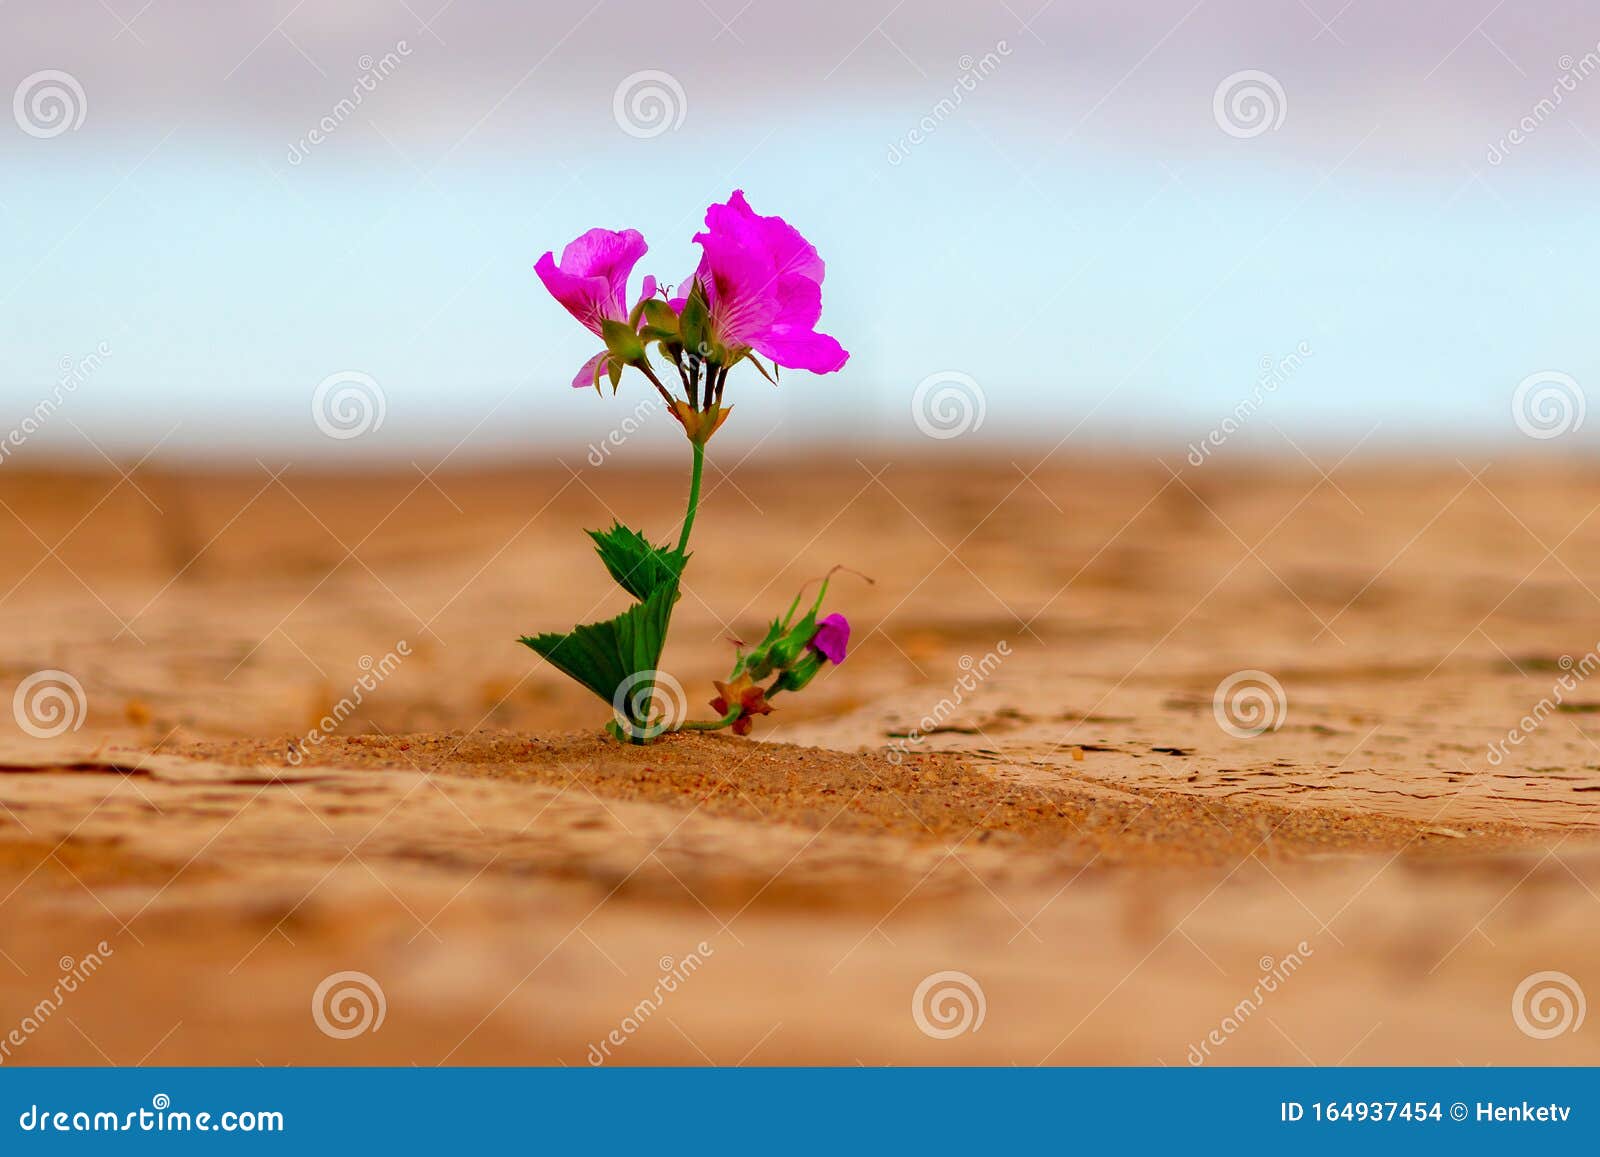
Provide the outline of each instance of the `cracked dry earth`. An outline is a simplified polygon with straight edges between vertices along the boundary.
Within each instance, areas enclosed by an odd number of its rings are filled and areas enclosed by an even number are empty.
[[[1587,686],[1584,659],[1600,642],[1599,470],[1586,463],[1348,461],[1326,476],[1300,460],[1167,466],[1134,453],[1029,470],[1035,459],[841,459],[794,490],[795,462],[712,472],[667,666],[700,714],[734,636],[749,636],[809,577],[841,561],[877,579],[834,588],[857,628],[851,659],[757,725],[756,743],[718,734],[625,749],[596,737],[607,711],[510,642],[518,634],[615,612],[578,528],[619,517],[664,538],[680,498],[677,467],[378,473],[25,472],[9,463],[0,483],[0,692],[45,669],[69,672],[86,692],[81,727],[45,741],[0,714],[0,1033],[30,1018],[66,968],[106,943],[102,966],[1,1057],[5,1063],[587,1063],[614,1029],[613,1063],[1188,1063],[1214,1030],[1207,1063],[1600,1063],[1593,1025],[1539,1039],[1520,1028],[1512,997],[1526,976],[1553,970],[1600,994],[1600,682]],[[384,996],[382,1027],[343,1039],[319,1030],[312,997],[327,976],[367,974]],[[943,1039],[919,1029],[913,995],[926,977],[954,969],[983,992],[982,1025]],[[1219,683],[1252,670],[1283,688],[1260,735],[1214,709]],[[307,730],[403,639],[410,653],[327,742],[306,745]],[[695,958],[694,975],[641,1014],[661,975]],[[1486,753],[1535,711],[1527,736],[1493,764]],[[1292,961],[1292,975],[1261,996],[1256,983]]]

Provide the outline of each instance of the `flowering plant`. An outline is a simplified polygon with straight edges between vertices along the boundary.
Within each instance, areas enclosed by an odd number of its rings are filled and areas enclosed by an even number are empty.
[[[730,678],[716,683],[715,719],[692,722],[660,686],[659,662],[685,567],[700,494],[706,444],[732,412],[723,401],[728,372],[745,361],[776,385],[780,366],[827,374],[842,369],[849,356],[835,339],[818,331],[824,263],[804,236],[780,217],[757,215],[737,189],[726,202],[707,209],[704,230],[692,238],[702,251],[698,267],[673,295],[646,275],[637,302],[628,306],[628,280],[648,248],[639,231],[592,229],[566,246],[558,263],[549,251],[534,266],[550,294],[604,344],[577,372],[572,386],[599,390],[602,377],[616,390],[629,367],[640,372],[659,394],[691,443],[692,463],[687,507],[676,545],[668,548],[617,522],[606,531],[588,531],[609,574],[636,602],[613,619],[520,639],[547,661],[612,705],[616,716],[607,728],[619,739],[642,744],[670,731],[730,729],[743,736],[751,731],[754,716],[771,713],[771,696],[803,689],[825,664],[844,661],[850,628],[843,614],[819,615],[829,580],[803,616],[798,595],[785,616],[774,620],[760,643],[748,650],[739,642]],[[683,395],[667,388],[651,361],[652,351],[676,370]]]

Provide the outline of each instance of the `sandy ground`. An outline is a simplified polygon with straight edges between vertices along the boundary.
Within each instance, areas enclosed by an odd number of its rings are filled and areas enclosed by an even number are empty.
[[[1586,685],[1600,638],[1600,469],[1580,462],[1171,462],[1143,453],[1045,466],[952,454],[718,467],[717,446],[667,666],[699,715],[732,649],[834,562],[872,574],[875,585],[839,578],[831,604],[857,623],[852,656],[741,739],[717,734],[628,749],[598,738],[607,710],[513,641],[623,607],[578,530],[617,517],[666,538],[682,500],[680,471],[600,466],[335,475],[304,470],[0,472],[0,689],[6,698],[41,670],[70,673],[85,693],[76,729],[41,739],[0,711],[0,1063],[1016,1063],[1600,1063],[1599,1025],[1565,1026],[1555,995],[1600,994],[1600,681]],[[1238,672],[1267,691],[1263,718],[1218,712],[1214,693]],[[372,671],[389,671],[326,743],[306,742],[317,721]]]

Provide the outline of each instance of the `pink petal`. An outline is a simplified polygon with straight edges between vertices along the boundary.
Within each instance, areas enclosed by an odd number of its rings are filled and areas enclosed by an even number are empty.
[[[639,231],[630,229],[618,231],[596,228],[588,231],[567,245],[563,251],[560,267],[567,274],[583,277],[601,276],[607,278],[611,299],[621,311],[625,307],[627,281],[636,264],[649,249]]]
[[[596,367],[605,361],[609,356],[608,351],[603,350],[586,361],[573,379],[572,386],[578,389],[594,388],[596,384],[595,373]]]
[[[780,217],[758,215],[750,207],[742,190],[735,190],[726,205],[714,204],[708,208],[705,219],[708,232],[729,237],[751,252],[761,254],[781,273],[802,276],[819,283],[824,279],[825,267],[815,248],[799,232]],[[698,243],[705,234],[693,238]]]
[[[599,334],[602,319],[623,320],[626,316],[626,284],[633,268],[648,249],[641,234],[634,230],[614,231],[603,229],[592,229],[565,246],[559,266],[551,253],[544,254],[535,265],[536,272],[551,295],[588,329]]]
[[[849,356],[836,339],[805,327],[800,327],[778,324],[757,335],[751,344],[756,351],[785,368],[802,369],[817,373],[835,372],[843,368]]]

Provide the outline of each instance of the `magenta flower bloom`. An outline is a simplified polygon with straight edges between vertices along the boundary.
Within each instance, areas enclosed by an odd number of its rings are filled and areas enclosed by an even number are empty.
[[[836,339],[815,330],[821,314],[821,285],[826,267],[813,246],[780,216],[763,217],[752,211],[741,190],[734,190],[728,203],[711,205],[706,212],[706,231],[693,237],[704,253],[694,276],[705,288],[713,336],[736,358],[752,349],[780,366],[825,373],[841,370],[849,356]],[[672,305],[681,310],[685,293]]]
[[[816,632],[808,644],[835,665],[841,663],[845,660],[850,631],[848,620],[841,614],[833,613],[819,621]]]
[[[627,283],[634,267],[649,248],[637,230],[615,231],[595,227],[565,246],[559,266],[549,251],[536,262],[535,271],[551,295],[591,332],[602,336],[602,321],[626,322],[630,313],[626,299]],[[604,349],[585,363],[572,381],[574,388],[586,388],[596,383],[598,372],[604,373],[611,355]],[[655,295],[656,279],[645,276],[640,300]]]

